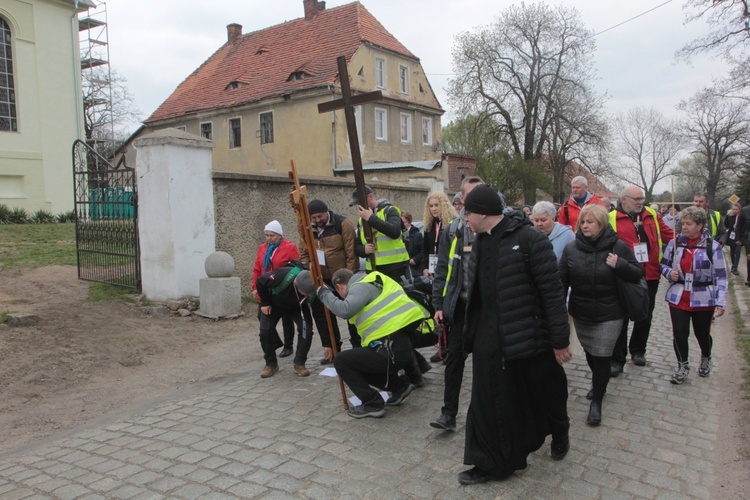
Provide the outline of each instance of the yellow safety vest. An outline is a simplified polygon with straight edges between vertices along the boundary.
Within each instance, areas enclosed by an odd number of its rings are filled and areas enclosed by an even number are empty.
[[[371,342],[385,337],[415,322],[429,317],[429,313],[421,308],[408,297],[401,287],[394,280],[379,272],[375,271],[368,274],[360,281],[353,283],[352,288],[362,283],[374,283],[378,278],[384,287],[377,298],[369,303],[355,315],[349,319],[349,323],[354,324],[362,339],[362,345],[366,346]]]
[[[656,229],[658,246],[659,250],[659,261],[660,263],[663,256],[662,250],[663,246],[659,222],[656,211],[650,207],[644,206],[644,208],[647,212],[651,214],[655,224]],[[609,221],[611,226],[616,233],[617,231],[617,210],[613,210],[609,212]]]
[[[712,210],[708,210],[708,216],[709,220],[714,223],[709,225],[709,232],[711,237],[716,236],[720,222],[720,216],[719,212]]]
[[[373,242],[375,245],[375,261],[376,265],[384,265],[410,261],[408,252],[403,241],[400,237],[396,239],[392,239],[373,228]],[[376,215],[380,220],[386,221],[385,211],[390,205],[376,211]],[[362,219],[360,218],[358,223],[360,231],[360,239],[363,244],[367,244],[364,232],[362,229]],[[372,262],[367,258],[366,267],[368,271],[372,271]],[[401,212],[398,207],[392,206],[396,209],[400,216]]]
[[[454,265],[461,265],[461,256],[457,254],[457,243],[459,238],[454,234],[449,251],[448,258],[448,264],[446,276],[445,283],[442,293],[444,297],[447,293],[447,288],[453,273],[453,269]],[[458,227],[456,231],[458,231]]]

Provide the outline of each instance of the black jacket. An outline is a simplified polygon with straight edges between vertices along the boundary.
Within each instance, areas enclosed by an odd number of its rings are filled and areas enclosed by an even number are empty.
[[[467,319],[464,343],[465,351],[472,352],[474,332],[479,328],[479,314],[472,302],[477,265],[480,258],[495,258],[497,290],[495,305],[500,319],[497,329],[502,338],[504,360],[509,361],[533,357],[551,349],[563,349],[569,345],[569,330],[563,290],[560,280],[556,257],[549,239],[533,227],[529,219],[521,212],[512,212],[505,216],[509,219],[501,238],[499,247],[493,255],[481,256],[482,239],[490,237],[487,233],[479,234],[473,244],[470,263],[468,269],[470,285],[467,300]],[[524,255],[528,255],[528,263],[524,261]]]
[[[300,303],[302,298],[296,290],[293,282],[295,277],[305,267],[300,261],[294,260],[279,268],[263,274],[257,279],[257,290],[261,306],[271,306],[275,308],[280,312],[299,312],[301,308]],[[293,275],[286,279],[290,272]]]
[[[568,244],[565,248],[559,265],[562,282],[566,292],[570,287],[569,314],[577,319],[590,322],[601,322],[625,318],[625,311],[620,302],[616,281],[616,277],[635,283],[643,277],[643,268],[637,261],[632,251],[627,244],[618,239],[617,234],[608,226],[600,238],[593,242],[584,236],[579,230],[576,234],[576,239]],[[605,263],[610,252],[619,256],[614,270]]]

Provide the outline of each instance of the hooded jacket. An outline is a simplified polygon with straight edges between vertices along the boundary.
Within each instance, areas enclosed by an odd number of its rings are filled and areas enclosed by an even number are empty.
[[[560,263],[560,275],[564,288],[571,290],[568,309],[571,316],[582,321],[601,322],[625,318],[626,313],[620,302],[616,281],[617,277],[636,284],[643,276],[644,272],[628,245],[618,239],[617,235],[611,227],[607,226],[601,236],[593,241],[583,235],[580,231],[576,233],[576,239],[566,246]],[[614,270],[605,263],[610,252],[619,256]]]
[[[471,259],[468,268],[469,288],[467,300],[467,320],[464,333],[464,346],[467,353],[472,351],[475,331],[485,326],[479,324],[479,314],[474,314],[472,296],[475,291],[476,269],[480,258],[496,258],[496,277],[498,294],[495,298],[495,303],[500,319],[497,330],[502,339],[503,359],[507,361],[529,358],[553,349],[563,349],[569,345],[569,329],[564,297],[556,259],[549,239],[533,227],[529,219],[521,212],[514,211],[506,215],[509,220],[501,236],[499,247],[493,255],[480,256],[481,241],[491,236],[485,233],[478,234],[472,246]]]
[[[575,239],[575,234],[572,229],[568,226],[555,222],[553,229],[548,237],[553,246],[553,250],[559,263],[564,249],[567,244]]]

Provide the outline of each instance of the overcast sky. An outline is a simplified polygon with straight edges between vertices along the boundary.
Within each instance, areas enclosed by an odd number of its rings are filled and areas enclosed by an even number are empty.
[[[226,41],[226,24],[240,23],[245,33],[304,16],[302,0],[181,0],[177,2],[158,0],[107,0],[107,7],[111,65],[123,75],[145,119],[167,98],[180,83]],[[674,52],[707,29],[703,23],[684,24],[683,0],[673,0],[653,11],[596,37],[595,67],[600,78],[596,83],[599,90],[609,95],[608,108],[611,112],[620,112],[639,105],[654,106],[668,114],[678,116],[675,105],[726,72],[725,64],[708,58],[698,58],[690,65],[675,62]],[[515,0],[362,0],[363,5],[398,39],[419,58],[434,90],[447,113],[443,120],[444,126],[452,117],[445,90],[452,71],[451,51],[456,34],[490,23],[506,6],[522,3]],[[565,4],[579,10],[587,27],[598,33],[662,4],[666,0],[549,0],[548,4]],[[327,0],[327,9],[345,4],[349,0]]]

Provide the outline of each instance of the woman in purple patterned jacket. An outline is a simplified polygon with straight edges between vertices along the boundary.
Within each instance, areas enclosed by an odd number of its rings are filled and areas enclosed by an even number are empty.
[[[696,207],[689,207],[681,211],[682,233],[669,242],[661,262],[661,272],[671,284],[666,295],[666,300],[669,304],[673,330],[673,344],[678,363],[677,371],[672,375],[671,384],[682,384],[689,374],[688,343],[691,322],[702,353],[698,374],[702,377],[708,376],[712,368],[711,358],[712,338],[710,332],[713,317],[720,317],[724,312],[726,300],[727,276],[721,245],[710,237],[705,228],[707,216],[703,209]]]

